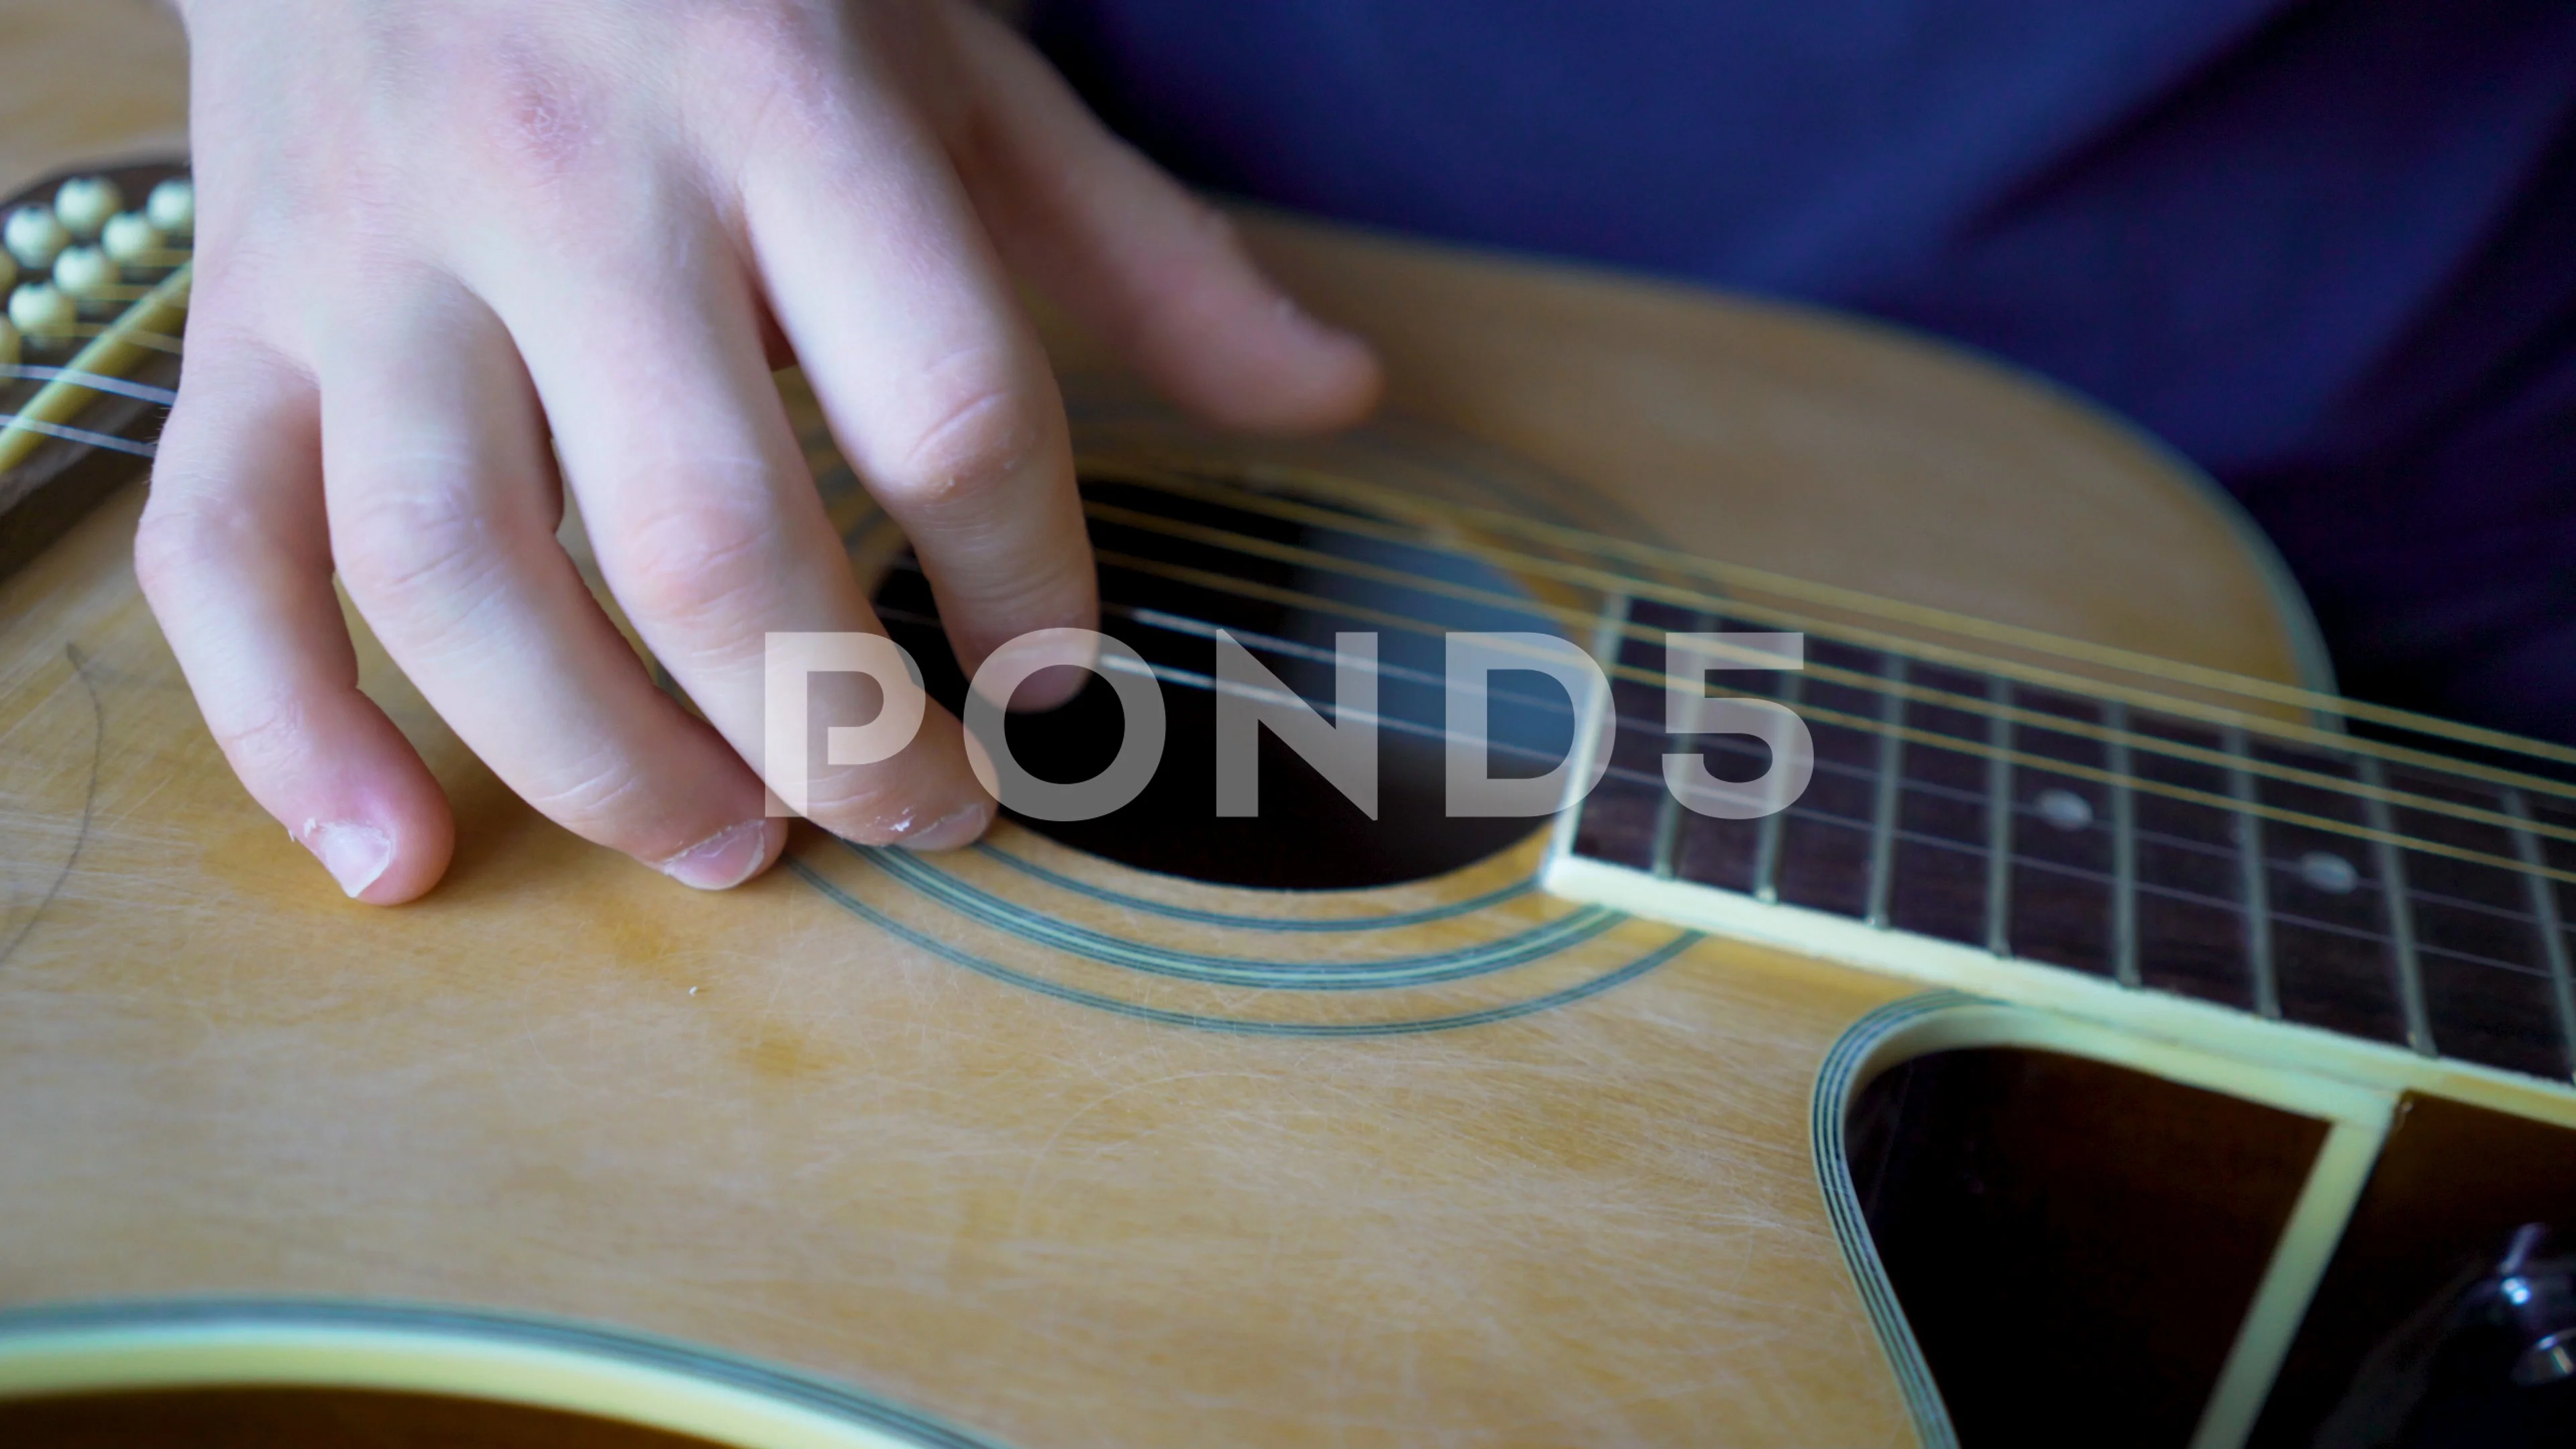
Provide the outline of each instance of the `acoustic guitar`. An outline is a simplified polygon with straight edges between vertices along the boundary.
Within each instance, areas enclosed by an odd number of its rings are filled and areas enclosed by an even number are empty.
[[[942,855],[859,849],[803,827],[778,871],[731,894],[686,893],[541,821],[467,755],[352,618],[367,685],[419,746],[456,804],[456,865],[430,898],[388,913],[345,903],[227,773],[136,590],[129,555],[153,438],[176,381],[189,273],[184,167],[98,161],[169,125],[183,84],[164,22],[117,8],[28,7],[83,63],[17,50],[21,90],[81,91],[98,113],[7,206],[47,209],[80,259],[29,252],[0,448],[0,1443],[842,1445],[2372,1444],[2489,1415],[2499,1443],[2566,1422],[2576,1346],[2563,1227],[2576,1226],[2575,752],[2338,700],[2298,595],[2258,535],[2191,468],[2082,402],[1990,362],[1849,318],[1247,215],[1262,260],[1316,310],[1370,334],[1390,364],[1386,415],[1343,437],[1290,445],[1180,423],[1066,325],[1046,323],[1072,405],[1109,633],[1136,649],[1169,716],[1165,763],[1133,803],[1091,822],[1007,819],[979,846]],[[1374,632],[1380,799],[1373,819],[1267,735],[1259,817],[1212,810],[1213,650],[1221,629],[1329,713],[1338,634]],[[1550,635],[1583,647],[1607,688],[1495,674],[1483,743],[1495,773],[1601,778],[1552,817],[1447,817],[1442,641],[1462,630]],[[780,382],[836,524],[935,696],[963,695],[926,588],[789,372]],[[1741,782],[1778,764],[1755,738],[1675,727],[1711,691],[1794,713],[1814,747],[1813,777],[1786,810],[1727,819],[1665,786],[1674,759]],[[1081,779],[1115,755],[1127,717],[1106,685],[1009,731],[1035,775]],[[1789,662],[1670,648],[1672,634],[1797,635]]]

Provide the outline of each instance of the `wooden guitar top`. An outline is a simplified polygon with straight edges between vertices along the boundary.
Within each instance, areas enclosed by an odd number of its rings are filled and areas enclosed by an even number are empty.
[[[1013,1446],[1575,1443],[1908,1444],[1914,1432],[1824,1212],[1809,1137],[1809,1092],[1836,1037],[1905,984],[1556,901],[1527,888],[1540,844],[1411,886],[1298,895],[1204,886],[1106,864],[1005,825],[984,852],[871,858],[806,830],[780,871],[719,897],[686,892],[539,819],[458,746],[357,624],[366,679],[454,798],[460,842],[451,877],[423,903],[389,912],[349,905],[228,775],[133,584],[133,486],[0,588],[0,1307],[208,1294],[448,1303],[658,1334],[809,1373]],[[1261,256],[1314,308],[1384,347],[1394,386],[1376,457],[1413,445],[1556,487],[1613,530],[1769,569],[2275,680],[2313,679],[2314,645],[2265,556],[2198,481],[2141,438],[2027,380],[1903,337],[1797,310],[1254,217]],[[0,19],[0,163],[11,175],[130,150],[178,125],[185,80],[173,23],[146,0],[30,0]],[[1129,396],[1087,342],[1054,329],[1077,399]],[[1354,989],[1303,989],[1316,963],[1350,967]]]

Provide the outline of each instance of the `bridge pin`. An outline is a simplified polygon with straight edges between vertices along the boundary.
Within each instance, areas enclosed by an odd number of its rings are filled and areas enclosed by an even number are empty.
[[[56,260],[52,274],[55,287],[64,295],[78,302],[105,300],[106,293],[120,281],[120,270],[116,262],[96,246],[76,246],[65,249]]]
[[[49,282],[34,282],[18,286],[11,295],[8,306],[8,320],[28,339],[41,344],[69,337],[77,325],[78,317],[76,304]]]
[[[185,238],[193,232],[194,202],[192,181],[183,177],[172,177],[157,184],[147,198],[144,215],[169,238]]]
[[[103,225],[123,208],[123,198],[115,183],[106,177],[75,177],[65,181],[56,193],[54,210],[62,225],[74,238],[86,241],[97,237]]]
[[[69,234],[49,207],[28,204],[12,212],[0,230],[0,239],[18,263],[31,270],[42,270],[50,267],[58,254],[70,243]]]
[[[165,246],[163,231],[142,213],[126,212],[111,218],[101,232],[101,248],[110,260],[123,264],[142,264]]]

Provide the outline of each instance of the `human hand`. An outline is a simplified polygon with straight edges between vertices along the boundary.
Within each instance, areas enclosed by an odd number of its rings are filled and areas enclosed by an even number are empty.
[[[1352,421],[1374,400],[1377,366],[1362,343],[1305,318],[1250,266],[1221,219],[1106,134],[1021,39],[961,0],[284,0],[188,0],[199,219],[186,368],[137,542],[138,574],[218,743],[249,791],[360,900],[394,904],[429,890],[448,863],[454,823],[438,784],[388,717],[362,693],[331,574],[429,703],[507,785],[560,824],[700,887],[727,887],[766,869],[784,846],[786,821],[767,818],[758,774],[765,632],[880,630],[816,496],[769,373],[793,349],[849,462],[914,543],[966,668],[1024,630],[1093,624],[1097,607],[1060,398],[1008,278],[1021,275],[1113,342],[1176,401],[1225,425],[1291,430]],[[992,818],[952,719],[937,708],[911,746],[885,763],[815,773],[810,817],[849,840],[942,848],[971,841]],[[570,487],[612,593],[704,719],[657,690],[555,538]]]

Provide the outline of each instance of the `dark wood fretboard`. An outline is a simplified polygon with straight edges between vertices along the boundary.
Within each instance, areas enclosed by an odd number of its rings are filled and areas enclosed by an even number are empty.
[[[1664,735],[1662,632],[1757,628],[1642,601],[1630,606],[1611,698],[1619,719],[1608,775],[1581,807],[1566,847],[1572,856],[1694,888],[1802,908],[1884,929],[2450,1059],[2563,1082],[2576,1072],[2576,991],[2571,991],[2569,925],[2576,899],[2576,798],[2545,780],[2302,730],[2274,731],[2148,708],[1812,636],[1803,673],[1722,676],[1725,688],[1787,702],[1809,723],[1817,759],[1812,784],[1788,810],[1756,820],[1722,820],[1687,811],[1661,783],[1662,756],[1697,752],[1720,779],[1755,779],[1769,766],[1769,751],[1752,737]]]

